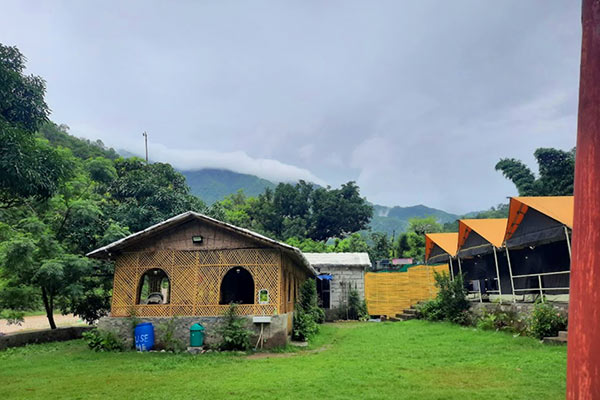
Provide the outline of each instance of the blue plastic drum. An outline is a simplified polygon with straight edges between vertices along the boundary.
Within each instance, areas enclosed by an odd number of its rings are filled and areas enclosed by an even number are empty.
[[[145,323],[141,323],[136,326],[134,332],[135,338],[135,342],[136,350],[141,351],[147,351],[153,349],[154,345],[154,329],[152,323],[146,322]]]

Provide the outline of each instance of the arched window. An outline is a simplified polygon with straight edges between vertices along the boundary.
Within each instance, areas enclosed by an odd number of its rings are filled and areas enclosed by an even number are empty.
[[[141,279],[137,296],[137,304],[168,304],[170,301],[170,294],[171,288],[169,279],[166,273],[161,269],[155,268],[157,269],[152,269],[145,272]]]
[[[249,271],[242,267],[234,267],[227,272],[223,278],[220,289],[220,300],[219,304],[223,305],[232,303],[245,304],[254,304],[254,281],[252,276]]]

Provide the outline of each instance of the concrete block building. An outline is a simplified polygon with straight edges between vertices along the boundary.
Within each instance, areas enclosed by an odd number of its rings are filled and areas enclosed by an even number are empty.
[[[349,293],[353,289],[357,290],[361,298],[364,299],[365,287],[365,271],[371,266],[371,262],[367,253],[303,253],[311,266],[317,272],[317,290],[322,307],[325,309],[327,319],[331,320],[343,316],[339,313],[343,313],[347,306]]]

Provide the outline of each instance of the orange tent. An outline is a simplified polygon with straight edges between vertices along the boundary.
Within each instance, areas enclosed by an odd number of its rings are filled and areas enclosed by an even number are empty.
[[[498,248],[502,247],[506,230],[506,227],[508,219],[504,218],[500,219],[465,219],[459,220],[458,252],[464,246],[471,232],[474,232],[490,244]]]
[[[504,241],[510,240],[515,234],[531,209],[538,213],[546,216],[572,230],[573,223],[574,203],[574,196],[548,196],[546,197],[514,197],[510,198],[509,215],[504,238]]]
[[[425,257],[427,262],[430,257],[438,256],[444,254],[444,253],[452,257],[456,256],[458,241],[458,233],[428,233],[424,235],[426,240]]]

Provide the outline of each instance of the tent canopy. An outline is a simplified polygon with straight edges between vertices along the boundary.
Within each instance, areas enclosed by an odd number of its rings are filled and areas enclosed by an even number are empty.
[[[551,197],[515,197],[510,199],[509,214],[504,240],[507,246],[519,246],[537,243],[548,242],[555,240],[559,240],[564,234],[564,227],[572,229],[573,221],[573,196],[555,196]]]
[[[522,221],[525,215],[530,208],[539,212],[572,229],[573,224],[574,196],[548,196],[546,197],[513,197],[510,199],[509,214],[504,240],[510,239],[513,235]]]
[[[436,252],[432,251],[437,247],[450,256],[453,257],[455,256],[457,251],[458,237],[458,233],[426,233],[425,236],[426,242],[425,255],[426,261]]]
[[[470,234],[473,231],[482,237],[484,240],[498,248],[502,246],[504,239],[508,219],[503,218],[501,219],[463,219],[459,220],[459,230],[458,249],[460,251],[464,247],[468,248],[467,241]]]

